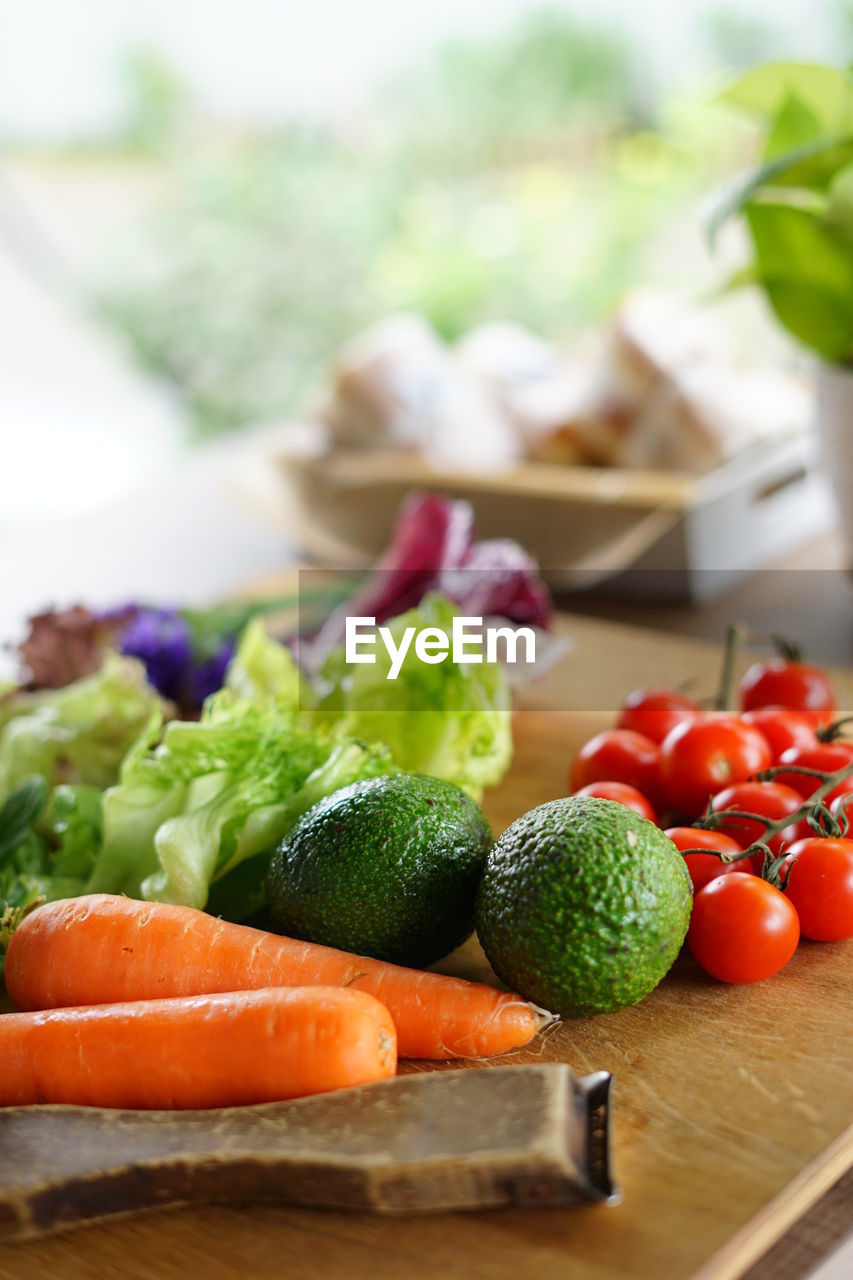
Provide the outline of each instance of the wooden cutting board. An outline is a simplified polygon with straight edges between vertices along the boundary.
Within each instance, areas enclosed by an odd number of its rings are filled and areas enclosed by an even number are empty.
[[[197,1274],[211,1280],[245,1274],[256,1280],[313,1280],[340,1277],[349,1280],[525,1280],[731,1280],[750,1266],[853,1162],[853,944],[805,944],[782,974],[754,987],[729,988],[709,980],[685,957],[647,1001],[622,1013],[565,1023],[510,1061],[566,1061],[580,1074],[604,1069],[614,1073],[614,1161],[624,1200],[618,1205],[535,1211],[516,1210],[389,1220],[337,1213],[256,1207],[185,1210],[157,1214],[6,1249],[2,1269],[20,1280],[121,1276],[123,1280],[170,1280]],[[674,684],[694,676],[705,690],[714,686],[719,656],[714,645],[576,618],[563,618],[558,625],[573,647],[562,662],[525,700],[515,719],[516,757],[511,773],[485,806],[496,830],[535,804],[564,793],[568,761],[585,736],[612,721],[612,709],[632,686],[654,682]],[[471,943],[447,966],[470,976],[484,976],[485,960]],[[837,677],[843,703],[853,707],[853,679],[849,673]]]

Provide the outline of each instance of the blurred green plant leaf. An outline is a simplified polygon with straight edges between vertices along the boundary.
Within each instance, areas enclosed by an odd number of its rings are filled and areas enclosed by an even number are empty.
[[[708,235],[712,246],[722,226],[730,217],[741,211],[765,188],[780,188],[790,192],[826,188],[839,167],[853,161],[853,137],[842,139],[835,137],[830,139],[818,139],[784,155],[779,156],[736,180],[726,188],[714,207],[708,220]]]
[[[778,319],[794,336],[830,361],[849,362],[853,357],[853,81],[850,70],[799,62],[776,62],[749,71],[725,92],[723,100],[765,120],[764,163],[732,184],[721,196],[708,222],[711,243],[726,219],[737,213],[745,215],[754,246],[754,262],[728,282],[758,281]]]
[[[813,116],[823,134],[845,132],[853,127],[853,78],[849,71],[823,65],[796,61],[777,61],[754,68],[730,85],[720,96],[721,100],[749,114],[771,121],[780,114],[791,97],[795,97],[802,108]]]
[[[848,248],[808,210],[792,204],[762,199],[750,203],[745,210],[755,249],[755,269],[772,307],[779,319],[795,336],[829,360],[844,361],[853,358],[853,256]]]
[[[709,301],[743,287],[761,283],[760,271],[755,263],[750,263],[733,271],[709,296]]]
[[[837,173],[830,185],[823,219],[825,226],[841,239],[853,247],[853,160]]]
[[[823,125],[819,117],[794,92],[787,95],[773,121],[769,131],[763,154],[765,161],[771,161],[822,139],[824,135]]]

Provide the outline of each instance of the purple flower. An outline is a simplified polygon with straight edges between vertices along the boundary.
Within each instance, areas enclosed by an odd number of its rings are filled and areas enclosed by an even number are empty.
[[[176,610],[143,606],[132,606],[124,611],[116,611],[119,617],[126,616],[127,620],[120,634],[119,645],[123,654],[136,657],[144,663],[149,681],[163,696],[182,704],[188,674],[193,658],[192,638],[187,622]]]
[[[221,688],[224,682],[225,673],[236,646],[236,636],[225,639],[212,658],[197,663],[189,668],[184,693],[184,698],[188,706],[194,709],[200,709],[207,697]]]

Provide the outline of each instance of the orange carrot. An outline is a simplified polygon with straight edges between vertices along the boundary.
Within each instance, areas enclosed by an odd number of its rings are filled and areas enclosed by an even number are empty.
[[[260,987],[325,985],[360,988],[378,998],[388,1009],[396,1025],[400,1056],[440,1059],[499,1054],[526,1044],[542,1024],[542,1014],[520,997],[456,978],[413,970],[226,922],[189,907],[143,902],[107,895],[93,895],[45,904],[23,919],[13,935],[5,961],[5,981],[11,1000],[21,1010],[107,1003]]]
[[[199,1108],[269,1102],[368,1083],[395,1075],[397,1037],[388,1011],[369,994],[333,988],[316,987],[285,990],[279,988],[3,1015],[0,1019],[0,1105],[21,1105],[45,1102],[128,1108]]]

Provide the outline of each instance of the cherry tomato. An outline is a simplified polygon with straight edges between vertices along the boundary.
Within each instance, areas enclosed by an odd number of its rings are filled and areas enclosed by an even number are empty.
[[[765,739],[758,729],[745,723],[733,714],[722,713],[684,722],[675,727],[660,746],[659,767],[662,786],[668,802],[676,809],[693,817],[703,812],[711,795],[730,784],[744,780],[771,763],[771,751]]]
[[[655,811],[645,796],[635,788],[624,783],[613,781],[599,781],[588,785],[579,789],[575,795],[596,797],[613,800],[630,809],[653,822],[657,821]]]
[[[853,748],[846,743],[819,743],[812,747],[792,747],[781,754],[780,765],[790,764],[831,773],[853,763]],[[821,778],[808,774],[791,771],[777,774],[774,780],[797,791],[804,798],[809,798],[821,784]],[[853,788],[853,775],[839,783],[822,801],[828,805],[838,796]]]
[[[798,912],[802,936],[819,941],[833,941],[853,937],[853,840],[813,837],[796,842],[790,849],[790,863],[783,892]]]
[[[657,689],[638,689],[629,694],[621,708],[616,727],[641,733],[655,743],[661,743],[674,726],[685,720],[694,718],[701,714],[701,708],[692,700],[679,692]]]
[[[800,933],[798,915],[791,902],[778,890],[766,881],[754,875],[739,873],[715,878],[695,896],[687,940],[690,951],[703,969],[719,980],[730,983],[745,983],[763,980],[778,972],[790,959],[796,949]]]
[[[770,746],[774,762],[778,761],[784,751],[792,747],[813,746],[817,741],[813,716],[806,712],[780,707],[759,707],[744,713],[742,719],[760,730]]]
[[[671,827],[665,832],[681,852],[690,849],[707,849],[722,853],[737,853],[741,848],[731,837],[719,831],[713,831],[690,827]],[[693,886],[694,894],[698,893],[706,884],[720,876],[734,872],[749,872],[751,860],[727,863],[710,853],[688,853],[684,855]]]
[[[753,663],[740,681],[741,706],[744,711],[767,706],[778,706],[819,713],[821,723],[828,723],[834,715],[836,704],[831,684],[825,673],[814,667],[780,658],[774,658]]]
[[[604,731],[591,739],[582,747],[572,763],[569,778],[570,791],[574,792],[593,782],[622,782],[634,788],[655,803],[659,792],[656,745],[649,739],[633,731],[617,729]]]
[[[774,821],[794,813],[803,803],[803,797],[791,788],[776,782],[745,781],[726,788],[713,797],[712,802],[715,811],[734,809],[757,814]],[[744,849],[755,841],[764,838],[766,827],[759,821],[733,817],[717,829],[726,833]],[[785,844],[796,838],[796,828],[792,824],[767,842],[772,851],[778,854]],[[763,864],[763,856],[757,853],[752,860],[752,870],[759,875]]]

